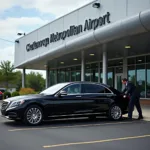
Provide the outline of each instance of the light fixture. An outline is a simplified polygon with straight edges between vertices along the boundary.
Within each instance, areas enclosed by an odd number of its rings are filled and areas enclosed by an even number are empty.
[[[75,58],[72,60],[76,61],[79,59]]]
[[[92,7],[95,8],[100,8],[100,3],[93,3]]]
[[[25,36],[25,33],[18,33],[16,34],[20,36],[23,35]]]
[[[96,54],[89,54],[90,56],[94,56]]]
[[[62,64],[64,64],[64,62],[59,62]]]
[[[126,49],[130,49],[132,47],[130,45],[126,45],[125,47]]]
[[[19,43],[19,40],[15,40],[16,43]]]
[[[138,60],[138,62],[142,62],[142,60]]]
[[[122,62],[118,62],[121,64],[122,64]]]

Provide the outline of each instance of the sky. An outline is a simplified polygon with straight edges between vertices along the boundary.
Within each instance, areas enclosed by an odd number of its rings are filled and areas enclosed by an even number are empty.
[[[18,37],[17,33],[19,32],[24,33],[28,33],[40,27],[53,20],[70,12],[79,7],[88,3],[93,0],[4,0],[0,5],[0,62],[3,61],[10,60],[13,64],[14,62],[14,42]],[[35,71],[42,74],[45,79],[45,71]],[[28,70],[27,73],[28,73],[33,70]]]

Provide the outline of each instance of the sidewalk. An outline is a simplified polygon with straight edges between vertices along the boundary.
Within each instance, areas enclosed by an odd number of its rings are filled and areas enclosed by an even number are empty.
[[[142,106],[142,110],[143,116],[145,121],[150,121],[150,105],[142,105],[141,108]],[[138,118],[138,113],[135,107],[133,114],[133,118]]]

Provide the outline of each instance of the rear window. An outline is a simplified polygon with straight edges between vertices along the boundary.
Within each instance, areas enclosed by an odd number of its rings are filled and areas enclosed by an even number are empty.
[[[82,89],[83,87],[83,93],[110,93],[112,92],[108,90],[108,89],[101,85],[93,84],[83,84]]]
[[[117,90],[112,87],[109,87],[109,88],[113,93],[118,95],[122,93],[121,92]]]

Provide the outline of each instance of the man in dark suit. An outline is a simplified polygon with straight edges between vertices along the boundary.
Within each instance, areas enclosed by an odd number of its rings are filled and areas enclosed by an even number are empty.
[[[125,77],[122,81],[123,84],[125,84],[125,90],[124,88],[123,93],[130,96],[129,108],[128,113],[128,118],[132,120],[132,114],[134,109],[134,105],[135,105],[137,110],[139,114],[138,120],[143,119],[142,110],[141,111],[140,100],[140,91],[138,89],[133,83],[129,82],[128,81]]]

